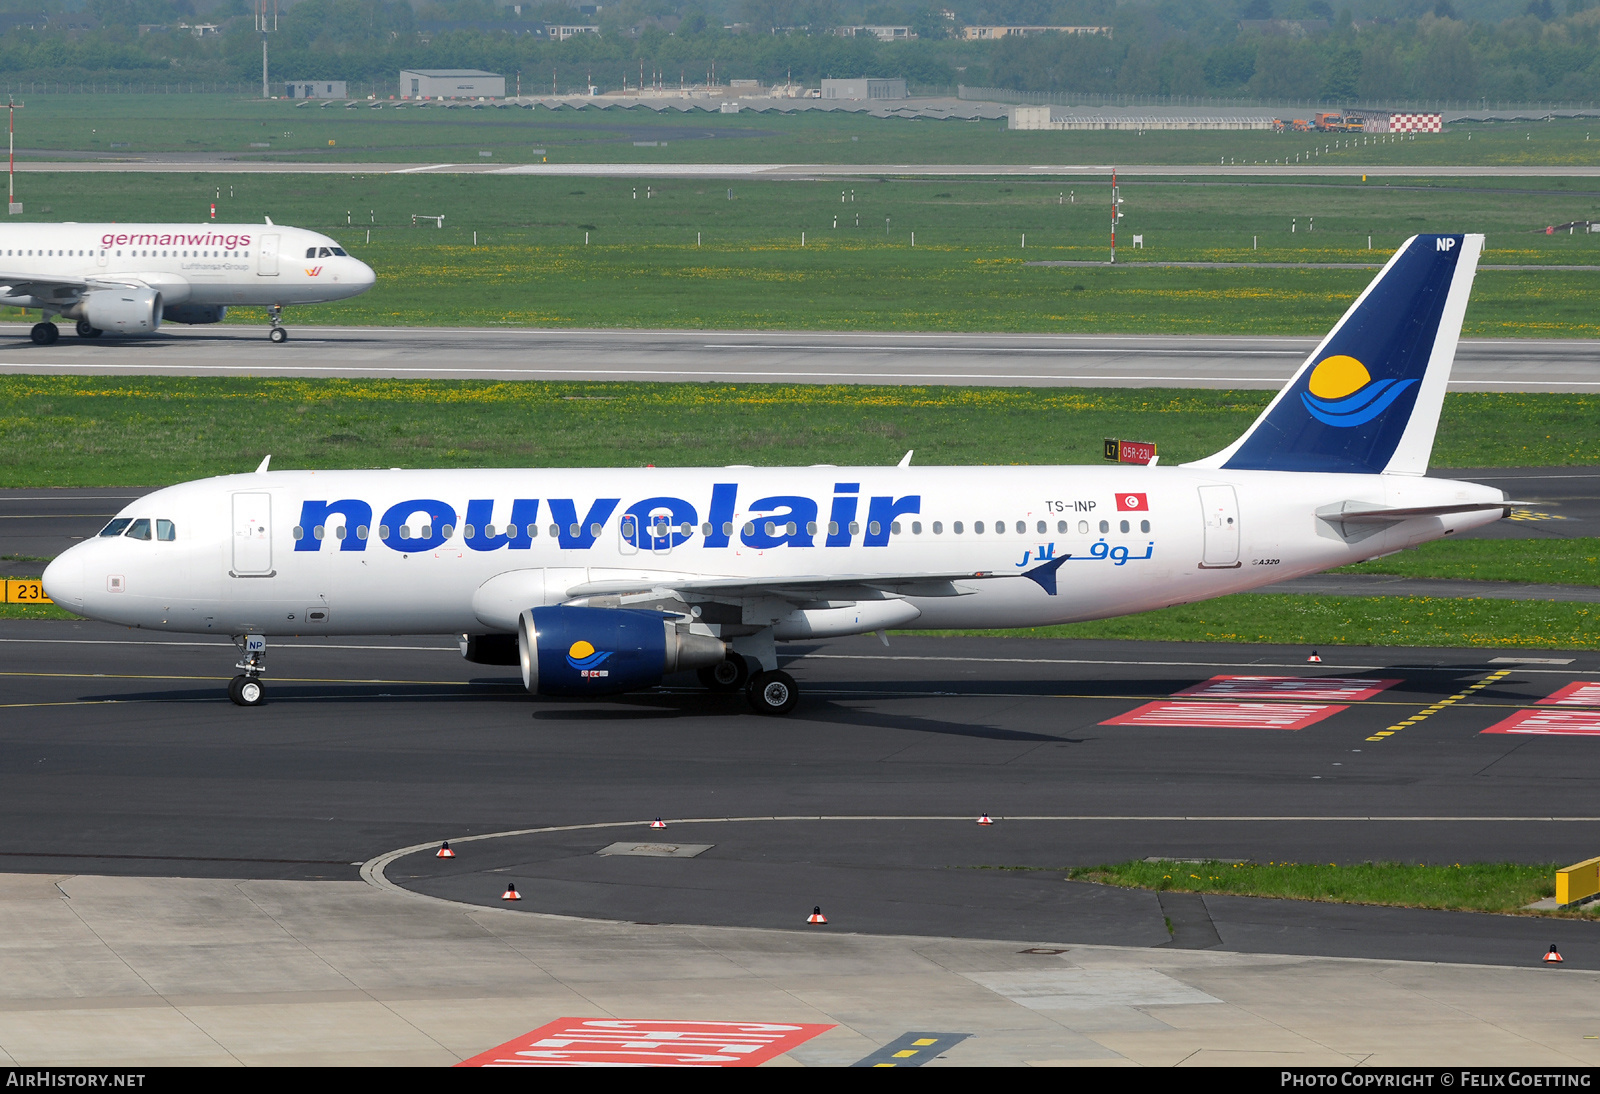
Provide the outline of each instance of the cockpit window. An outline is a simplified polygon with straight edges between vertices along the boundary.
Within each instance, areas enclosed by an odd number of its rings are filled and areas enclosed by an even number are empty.
[[[102,537],[114,537],[122,535],[132,522],[132,518],[115,518],[98,534]]]
[[[331,248],[333,255],[343,257],[348,256],[347,252],[340,247],[334,246],[336,247]]]
[[[170,542],[176,539],[174,522],[166,519],[158,519],[156,522],[156,529],[158,541]]]
[[[331,257],[333,253],[331,249],[326,247],[319,248],[317,257]]]
[[[151,521],[145,517],[133,521],[133,522],[126,534],[128,538],[147,541],[151,540]]]
[[[305,258],[311,259],[316,257],[316,247],[311,247],[306,249]]]

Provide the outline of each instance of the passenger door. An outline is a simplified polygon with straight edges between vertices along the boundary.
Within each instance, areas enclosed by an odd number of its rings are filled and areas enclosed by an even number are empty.
[[[1232,486],[1199,486],[1199,492],[1204,521],[1204,540],[1202,568],[1238,568],[1241,564],[1239,557],[1240,532],[1236,493]]]
[[[262,237],[258,259],[258,276],[275,277],[279,275],[279,250],[280,236],[276,234],[267,234]]]
[[[230,577],[272,576],[271,511],[270,493],[239,492],[232,495],[233,562]]]

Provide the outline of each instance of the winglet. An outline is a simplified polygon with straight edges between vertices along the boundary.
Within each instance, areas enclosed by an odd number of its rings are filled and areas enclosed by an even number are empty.
[[[1044,590],[1047,595],[1053,596],[1057,595],[1057,572],[1060,566],[1073,556],[1067,554],[1026,571],[1019,575],[1034,581]]]
[[[899,468],[906,468],[910,466],[914,450],[908,450],[904,457],[899,462],[897,466]]]
[[[268,453],[263,459],[256,469],[256,473],[267,473],[271,457]]]

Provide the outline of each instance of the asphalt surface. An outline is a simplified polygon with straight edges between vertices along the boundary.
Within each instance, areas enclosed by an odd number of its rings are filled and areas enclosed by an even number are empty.
[[[247,711],[223,695],[234,652],[225,642],[167,638],[92,623],[0,621],[0,825],[7,834],[0,871],[352,880],[363,861],[414,844],[431,850],[392,863],[385,876],[425,892],[491,905],[514,880],[528,910],[627,920],[793,927],[817,904],[839,930],[1160,945],[1168,918],[1180,927],[1175,946],[1519,964],[1555,940],[1573,965],[1600,969],[1600,936],[1586,923],[1217,898],[1187,902],[1064,881],[1060,867],[1150,857],[1346,862],[1579,861],[1600,846],[1599,739],[1483,732],[1573,681],[1600,679],[1600,654],[1403,649],[1323,650],[1324,663],[1307,666],[1304,649],[1006,639],[850,638],[786,649],[806,697],[783,721],[751,716],[742,699],[682,687],[598,702],[531,701],[510,671],[466,664],[445,639],[287,640],[269,646],[269,704]],[[1300,730],[1101,724],[1221,674],[1398,680]],[[711,843],[690,860],[594,855],[617,841]],[[620,822],[623,826],[464,842],[472,834]],[[1468,697],[1377,742],[1373,734],[1457,693]],[[441,839],[457,840],[460,858],[441,863],[430,848]],[[1176,700],[1214,717],[1213,700]],[[764,818],[691,824],[678,818]]]
[[[297,327],[289,314],[290,341],[280,346],[267,342],[264,328],[166,326],[152,337],[80,340],[68,330],[56,345],[38,348],[28,338],[28,324],[0,324],[0,372],[32,374],[266,375],[469,379],[622,380],[1037,386],[1181,387],[1280,389],[1318,343],[1313,338],[1090,335],[931,334],[816,332]],[[1600,342],[1577,340],[1464,340],[1458,349],[1450,390],[1483,392],[1600,391]]]

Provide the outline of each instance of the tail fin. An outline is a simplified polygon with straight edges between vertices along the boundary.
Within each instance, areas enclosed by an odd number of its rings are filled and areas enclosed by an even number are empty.
[[[1404,243],[1245,434],[1223,451],[1187,466],[1206,468],[1329,472],[1425,474],[1473,280],[1484,241],[1484,235],[1416,235]]]

